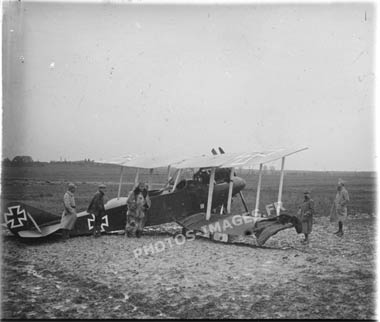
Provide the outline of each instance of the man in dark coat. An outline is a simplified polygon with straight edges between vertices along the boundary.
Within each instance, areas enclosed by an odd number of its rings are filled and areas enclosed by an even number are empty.
[[[95,237],[99,237],[101,234],[101,225],[102,217],[106,214],[104,204],[104,195],[106,190],[106,186],[104,184],[100,184],[98,187],[98,191],[96,192],[89,205],[87,211],[89,213],[94,214],[95,218],[94,229],[93,233]]]
[[[312,230],[313,221],[314,209],[314,202],[310,197],[310,192],[305,190],[304,195],[304,200],[299,209],[297,215],[298,220],[299,218],[299,224],[300,225],[296,226],[297,233],[303,233],[305,237],[305,239],[301,242],[304,243],[308,243],[308,237]]]

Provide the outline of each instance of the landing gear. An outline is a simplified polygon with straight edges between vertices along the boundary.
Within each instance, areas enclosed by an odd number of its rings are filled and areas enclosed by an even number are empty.
[[[216,232],[210,235],[210,239],[221,242],[228,243],[232,240],[231,239],[229,235],[225,233],[220,233]]]

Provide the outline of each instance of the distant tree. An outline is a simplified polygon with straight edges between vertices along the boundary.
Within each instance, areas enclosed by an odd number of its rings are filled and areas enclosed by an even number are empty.
[[[276,169],[275,166],[270,166],[270,171],[272,174],[275,173]]]
[[[5,166],[10,166],[12,163],[10,159],[9,158],[5,158],[4,160],[3,158],[2,165]]]
[[[29,164],[33,163],[33,160],[31,156],[17,156],[12,159],[12,164],[15,165],[20,165]]]

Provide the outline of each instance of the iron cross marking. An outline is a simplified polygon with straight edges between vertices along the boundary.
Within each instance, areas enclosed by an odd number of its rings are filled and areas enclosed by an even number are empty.
[[[106,215],[102,217],[101,230],[101,232],[103,232],[105,231],[105,227],[107,227],[109,226],[108,219],[108,215]],[[95,216],[94,214],[91,214],[91,218],[89,218],[87,219],[88,223],[88,227],[90,231],[91,230],[94,228]]]
[[[19,209],[22,207],[19,205],[16,206],[8,207],[9,213],[5,213],[5,221],[7,225],[10,223],[10,228],[16,228],[24,226],[23,221],[27,222],[27,217],[26,210],[24,209]]]

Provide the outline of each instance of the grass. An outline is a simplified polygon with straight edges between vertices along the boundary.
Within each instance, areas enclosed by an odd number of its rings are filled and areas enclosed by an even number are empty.
[[[54,213],[60,213],[62,209],[62,197],[66,189],[68,182],[75,182],[78,187],[76,198],[78,209],[85,209],[96,190],[99,183],[103,182],[107,184],[107,197],[112,198],[117,196],[120,173],[120,167],[112,165],[56,163],[41,166],[3,167],[2,176],[2,199],[4,204],[10,201],[21,201]],[[353,215],[361,213],[372,214],[376,213],[376,174],[372,172],[322,172],[286,171],[284,179],[283,198],[284,207],[292,213],[296,211],[298,206],[302,202],[304,190],[310,190],[316,207],[316,216],[328,216],[335,195],[338,178],[343,178],[346,182],[346,186],[350,194],[349,215]],[[265,213],[265,205],[277,201],[280,176],[277,172],[263,175],[260,205],[260,210]],[[250,209],[254,208],[255,204],[258,175],[241,169],[237,174],[244,178],[247,183],[244,194]],[[135,169],[125,168],[123,178],[122,195],[126,195],[132,187],[136,171]],[[167,178],[166,169],[158,169],[153,173],[152,183],[163,184]],[[233,204],[233,210],[237,212],[244,211],[241,203],[236,197]],[[140,180],[148,181],[148,170],[140,170]]]
[[[272,237],[263,248],[257,247],[253,239],[248,240],[243,248],[241,244],[223,244],[200,239],[157,253],[134,258],[133,250],[163,241],[164,235],[157,234],[149,229],[160,229],[164,233],[169,231],[165,226],[148,227],[140,239],[116,235],[95,239],[90,236],[73,238],[63,243],[58,236],[33,243],[19,240],[13,236],[4,236],[2,259],[2,318],[8,319],[47,318],[89,319],[100,318],[190,318],[309,319],[374,319],[375,243],[374,221],[376,186],[374,173],[334,172],[300,172],[288,171],[285,175],[283,200],[285,208],[293,212],[302,201],[304,189],[310,190],[316,205],[316,215],[309,245],[300,245],[301,235],[297,235],[293,229],[284,230]],[[116,166],[50,164],[38,167],[2,168],[2,205],[14,199],[57,214],[62,211],[62,198],[69,180],[78,184],[76,199],[79,210],[86,208],[99,182],[106,182],[108,187],[107,196],[111,198],[117,195],[120,169]],[[327,217],[334,197],[338,178],[343,178],[350,194],[349,218],[343,239],[335,236],[336,225],[331,225]],[[277,200],[279,173],[265,174],[263,180],[260,208]],[[254,207],[256,193],[257,175],[242,171],[237,173],[248,182],[244,194],[250,208]],[[124,196],[131,188],[136,170],[127,169],[122,192]],[[155,171],[154,183],[165,182],[166,170]],[[241,201],[235,197],[233,205],[233,212],[242,212]],[[142,179],[147,180],[148,172],[143,170]]]

